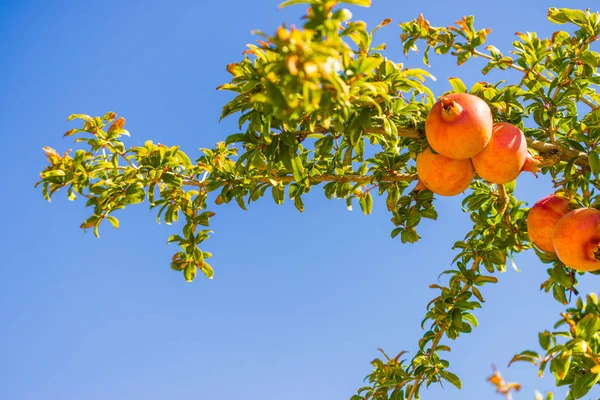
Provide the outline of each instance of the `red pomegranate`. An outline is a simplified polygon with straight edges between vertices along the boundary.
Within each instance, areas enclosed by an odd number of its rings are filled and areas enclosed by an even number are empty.
[[[555,227],[553,235],[553,240],[554,248],[558,257],[564,264],[573,269],[580,271],[593,271],[600,270],[600,210],[588,208],[581,208],[572,211],[559,220]]]
[[[493,120],[490,108],[483,100],[476,96],[462,93],[457,93],[442,97],[431,109],[426,119],[426,136],[429,144],[436,152],[453,159],[467,159],[482,151],[488,143],[492,135]]]
[[[420,181],[430,190],[437,194],[444,196],[452,196],[463,192],[470,184],[474,177],[474,171],[470,159],[458,160],[452,159],[439,154],[435,154],[428,148],[418,155],[416,161],[417,171]]]
[[[553,236],[554,229],[558,221],[569,212],[569,199],[560,195],[555,194],[543,198],[534,204],[528,215],[527,222],[528,231],[530,239],[538,248],[545,252],[554,253]]]

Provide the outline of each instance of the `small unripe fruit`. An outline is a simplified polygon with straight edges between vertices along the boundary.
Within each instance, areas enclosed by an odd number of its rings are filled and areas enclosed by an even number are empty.
[[[442,97],[431,109],[426,119],[426,135],[428,143],[436,152],[453,159],[467,159],[481,152],[489,142],[492,134],[493,120],[490,108],[483,100],[476,96],[462,93],[457,93]]]
[[[474,177],[474,169],[469,159],[461,160],[457,160],[446,157],[440,154],[435,154],[428,148],[418,155],[416,161],[417,171],[420,181],[430,190],[438,195],[447,196],[452,196],[460,193],[468,188]]]
[[[554,229],[559,220],[569,212],[569,199],[559,195],[550,195],[536,202],[529,212],[527,220],[528,233],[531,241],[540,249],[545,252],[554,253],[553,236]]]
[[[564,264],[573,269],[580,271],[593,271],[600,270],[600,210],[588,208],[581,208],[570,212],[558,221],[555,227],[553,235],[553,240],[554,248],[558,257]]]

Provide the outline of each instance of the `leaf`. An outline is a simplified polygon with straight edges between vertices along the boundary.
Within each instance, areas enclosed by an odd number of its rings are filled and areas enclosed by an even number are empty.
[[[590,373],[581,377],[576,379],[571,386],[570,394],[573,398],[577,399],[581,398],[587,394],[591,389],[598,381],[600,379],[600,375]]]
[[[588,155],[590,167],[593,174],[597,177],[599,177],[600,173],[600,156],[597,152],[593,151],[590,151]]]
[[[522,361],[531,363],[535,365],[539,361],[540,357],[539,354],[533,351],[529,350],[525,350],[525,351],[515,355],[511,360],[508,365],[509,368],[512,363],[519,361]]]
[[[304,166],[303,166],[301,158],[299,156],[295,156],[297,157],[292,158],[291,162],[292,166],[292,172],[295,180],[300,183],[303,179],[304,175]]]
[[[201,270],[208,279],[213,279],[214,275],[214,272],[212,267],[208,263],[204,262],[202,264]]]
[[[583,10],[579,10],[564,8],[558,9],[554,7],[550,7],[548,11],[548,19],[552,22],[558,24],[563,24],[569,22],[579,25],[586,23],[586,14]]]
[[[546,330],[546,331],[539,333],[538,334],[539,342],[542,349],[547,350],[549,349],[551,342],[551,336],[550,332]]]
[[[442,378],[450,383],[459,389],[463,388],[462,387],[462,383],[459,377],[453,373],[445,370],[443,370],[439,372],[439,373]]]
[[[552,290],[554,298],[558,301],[563,304],[568,304],[568,302],[564,288],[556,284],[552,286]]]
[[[281,205],[284,201],[284,190],[282,187],[276,186],[272,186],[272,196],[276,204]]]
[[[371,0],[341,0],[342,3],[367,7],[370,7],[371,5]]]
[[[564,352],[560,356],[553,358],[550,364],[550,371],[556,374],[557,379],[561,380],[565,378],[569,370],[571,362],[571,354]]]
[[[361,209],[365,215],[369,215],[372,211],[373,204],[373,200],[371,195],[370,192],[366,193],[360,197],[359,202]]]
[[[196,265],[190,262],[186,266],[184,270],[184,278],[185,278],[187,282],[192,282],[194,279],[196,275],[197,270]]]
[[[448,80],[451,85],[453,89],[456,93],[468,93],[467,88],[460,78],[456,77],[452,77],[448,78]]]
[[[477,327],[478,325],[478,321],[476,317],[472,314],[468,313],[466,313],[462,315],[462,318],[469,323],[474,327]]]
[[[356,64],[355,71],[354,71],[356,75],[360,75],[371,71],[378,67],[385,59],[377,57],[369,57],[367,58],[361,58],[357,60],[354,64]]]
[[[596,52],[592,51],[584,51],[580,56],[581,61],[582,61],[586,64],[594,68],[597,68],[600,64],[600,54]]]
[[[592,314],[588,314],[576,324],[576,337],[586,340],[590,338],[597,332],[600,330],[600,317]]]
[[[71,121],[75,119],[81,119],[85,121],[89,121],[92,119],[89,115],[83,114],[72,114],[68,116],[68,121]]]
[[[458,329],[462,328],[463,323],[461,310],[457,308],[453,308],[451,313],[452,321],[452,325]]]
[[[119,227],[119,220],[115,217],[110,215],[105,218],[112,224],[115,229],[118,229]]]

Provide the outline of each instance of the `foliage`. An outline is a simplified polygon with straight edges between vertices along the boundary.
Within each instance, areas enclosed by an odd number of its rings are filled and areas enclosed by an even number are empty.
[[[242,61],[226,66],[232,80],[218,88],[233,92],[235,97],[224,106],[221,118],[238,114],[239,130],[193,161],[178,147],[147,142],[142,146],[126,147],[123,136],[129,136],[124,119],[111,112],[99,118],[76,113],[68,118],[84,121],[82,127],[69,130],[64,136],[78,135],[75,141],[84,145],[72,155],[45,148],[49,163],[38,182],[47,201],[59,190],[65,188],[70,201],[83,196],[93,213],[80,225],[98,235],[103,221],[120,226],[113,212],[146,200],[157,213],[157,221],[172,224],[183,218],[182,232],[167,239],[179,246],[170,265],[192,282],[198,269],[211,279],[214,271],[207,261],[212,255],[200,248],[211,232],[208,227],[214,212],[209,210],[209,199],[217,205],[234,202],[243,209],[269,192],[276,204],[283,204],[287,197],[301,213],[304,208],[302,196],[321,184],[326,198],[345,199],[349,210],[356,201],[365,215],[372,211],[374,194],[384,196],[393,225],[391,236],[412,244],[420,239],[417,228],[423,218],[436,219],[435,200],[431,191],[415,190],[411,183],[417,180],[414,158],[426,145],[423,121],[436,98],[425,82],[434,77],[425,69],[405,67],[384,57],[385,44],[375,43],[375,33],[392,22],[388,18],[371,30],[338,3],[368,6],[369,0],[290,0],[281,5],[309,4],[302,28],[281,26],[271,35],[259,31],[257,44],[249,44]],[[547,16],[552,23],[566,24],[571,31],[556,31],[551,38],[540,38],[534,33],[519,33],[509,56],[492,46],[483,48],[490,30],[474,28],[474,17],[466,17],[449,27],[434,27],[422,16],[400,25],[405,54],[424,44],[424,64],[429,65],[429,52],[454,55],[460,65],[475,57],[487,60],[482,72],[511,68],[522,73],[518,82],[478,82],[469,89],[458,77],[449,79],[454,92],[468,92],[484,99],[491,107],[495,121],[511,122],[524,130],[530,150],[542,160],[542,173],[551,176],[557,189],[581,206],[598,208],[600,183],[600,97],[598,93],[600,54],[591,49],[600,32],[600,15],[587,11],[551,8]],[[494,273],[504,271],[514,254],[531,248],[526,227],[527,207],[513,195],[515,184],[495,185],[476,178],[462,204],[474,227],[456,245],[455,267],[441,273],[449,278],[445,285],[430,285],[438,294],[429,304],[422,325],[425,330],[415,355],[409,359],[405,353],[372,361],[374,369],[353,399],[418,399],[422,387],[445,382],[461,388],[460,378],[451,372],[442,352],[451,350],[447,343],[477,327],[475,312],[485,300],[479,288],[498,281]],[[532,361],[543,371],[548,366],[560,385],[570,385],[569,399],[580,398],[600,380],[600,310],[594,294],[562,314],[569,331],[540,333],[540,344],[546,353],[543,357],[529,350],[514,357],[513,361]],[[552,265],[541,288],[566,305],[582,273],[575,273],[554,257],[534,249],[542,262]]]

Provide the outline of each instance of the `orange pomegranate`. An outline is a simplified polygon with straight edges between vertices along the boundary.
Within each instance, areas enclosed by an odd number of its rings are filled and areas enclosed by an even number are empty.
[[[472,162],[475,169],[479,176],[490,182],[498,184],[504,184],[512,181],[517,178],[524,166],[528,155],[527,143],[523,132],[517,127],[509,123],[494,123],[491,140],[484,149],[484,150],[472,157]]]
[[[467,159],[482,151],[488,143],[492,135],[493,120],[490,108],[483,100],[476,96],[462,93],[457,93],[442,97],[432,108],[427,116],[425,129],[428,142],[436,152],[453,159]]]
[[[569,199],[559,195],[550,195],[536,202],[529,212],[527,220],[528,233],[531,241],[540,249],[545,252],[554,253],[553,236],[554,229],[558,221],[569,212]]]
[[[555,227],[553,235],[553,240],[554,248],[558,257],[564,264],[573,269],[580,271],[593,271],[600,270],[600,210],[588,208],[581,208],[572,211],[559,220]]]
[[[457,160],[449,158],[440,154],[435,154],[428,148],[418,155],[416,161],[417,171],[420,181],[430,190],[437,194],[444,196],[452,196],[463,192],[470,184],[474,177],[474,169],[469,159]]]

